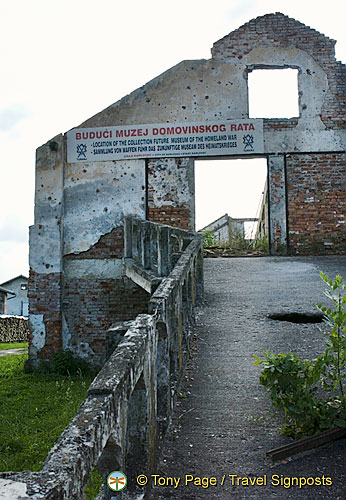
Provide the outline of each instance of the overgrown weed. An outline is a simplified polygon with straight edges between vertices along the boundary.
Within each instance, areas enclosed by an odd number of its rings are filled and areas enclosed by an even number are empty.
[[[340,275],[336,276],[334,281],[330,279],[321,271],[320,276],[327,286],[325,293],[328,299],[332,301],[333,306],[328,308],[319,303],[316,307],[324,314],[324,322],[325,328],[321,330],[324,334],[326,347],[324,352],[318,357],[312,360],[300,359],[295,353],[277,354],[268,351],[264,352],[264,360],[255,355],[255,365],[262,365],[263,369],[260,376],[260,382],[269,392],[274,407],[283,413],[284,423],[280,433],[297,438],[312,435],[317,432],[326,430],[335,426],[346,427],[346,402],[344,384],[346,372],[346,285]]]

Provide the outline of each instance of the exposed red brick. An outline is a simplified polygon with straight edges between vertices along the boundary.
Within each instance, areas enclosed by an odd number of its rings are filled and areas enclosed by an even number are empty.
[[[312,154],[297,155],[291,154],[287,156],[288,206],[289,240],[292,253],[307,254],[332,253],[346,253],[346,155],[342,153],[316,153]]]
[[[42,314],[46,332],[46,345],[38,354],[40,359],[44,359],[48,358],[54,353],[62,348],[61,325],[61,284],[62,278],[61,273],[39,274],[30,269],[28,285],[28,295],[30,307],[30,314]],[[33,341],[31,332],[29,335],[29,342]]]
[[[162,183],[160,195],[161,199],[171,203],[160,204],[158,207],[154,201],[154,190],[152,186],[152,179],[156,176],[155,165],[148,168],[148,193],[147,206],[148,210],[147,215],[148,220],[153,222],[170,225],[171,226],[189,230],[193,230],[191,222],[191,210],[189,205],[185,204],[178,205],[176,200],[168,188],[166,190],[164,185]],[[180,189],[183,189],[183,186],[179,186]],[[162,176],[162,169],[160,173]]]
[[[106,345],[106,332],[113,322],[134,319],[139,313],[148,313],[148,306],[149,294],[126,278],[112,279],[86,279],[70,279],[64,284],[63,297],[63,311],[72,337],[71,344],[74,348],[80,342],[88,343],[95,353],[93,361],[99,362],[104,360]]]
[[[121,258],[123,257],[124,241],[124,231],[122,226],[119,226],[101,237],[98,242],[89,249],[87,251],[76,254],[70,254],[63,257],[68,260],[72,260],[76,258],[81,259],[98,259]]]
[[[321,119],[328,129],[346,129],[346,119],[345,115],[346,97],[345,83],[346,75],[346,66],[335,60],[335,41],[294,19],[280,13],[276,13],[258,17],[250,21],[213,44],[212,57],[226,62],[233,58],[241,59],[257,47],[284,48],[297,48],[309,54],[325,71],[328,79],[328,91],[325,97],[321,115]],[[298,123],[296,119],[279,120],[275,119],[264,119],[264,130],[275,129],[285,129],[295,127]]]

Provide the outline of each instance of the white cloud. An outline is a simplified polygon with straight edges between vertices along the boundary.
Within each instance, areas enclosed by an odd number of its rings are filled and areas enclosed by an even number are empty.
[[[0,242],[27,243],[28,241],[28,229],[26,226],[24,221],[18,215],[9,213],[9,215],[5,217],[2,224],[0,222]]]
[[[28,276],[29,271],[28,260],[28,248],[27,243],[7,242],[0,242],[0,260],[1,264],[0,269],[0,284],[12,278],[21,274]]]
[[[258,9],[259,1],[257,0],[245,0],[241,2],[232,2],[233,6],[229,8],[228,15],[229,20],[235,28],[235,29],[244,24],[254,17],[254,13]]]
[[[18,104],[14,104],[4,108],[0,110],[0,131],[8,131],[14,128],[21,121],[26,118],[30,115],[28,111],[25,106]]]

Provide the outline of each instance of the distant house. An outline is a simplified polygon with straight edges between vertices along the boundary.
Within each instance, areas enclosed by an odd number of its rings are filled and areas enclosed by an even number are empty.
[[[198,231],[199,233],[210,232],[214,233],[217,242],[224,243],[229,242],[232,236],[232,233],[238,236],[239,235],[245,238],[245,233],[244,222],[254,222],[259,220],[256,218],[231,218],[227,213],[221,217]]]
[[[15,295],[15,293],[1,286],[0,287],[0,314],[8,314],[8,295],[16,296]]]
[[[13,291],[11,291],[12,297],[7,297],[7,312],[3,312],[2,314],[14,315],[23,316],[28,316],[28,298],[27,294],[28,290],[28,278],[23,275],[20,275],[16,277],[5,282],[0,285],[0,287],[8,288]]]

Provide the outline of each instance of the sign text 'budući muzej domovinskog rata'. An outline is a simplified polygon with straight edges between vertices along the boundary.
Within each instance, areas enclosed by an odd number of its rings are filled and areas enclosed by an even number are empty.
[[[234,155],[255,154],[263,154],[263,119],[245,120],[219,122],[185,124],[160,124],[134,125],[73,129],[67,133],[67,158],[70,163],[146,158]]]

